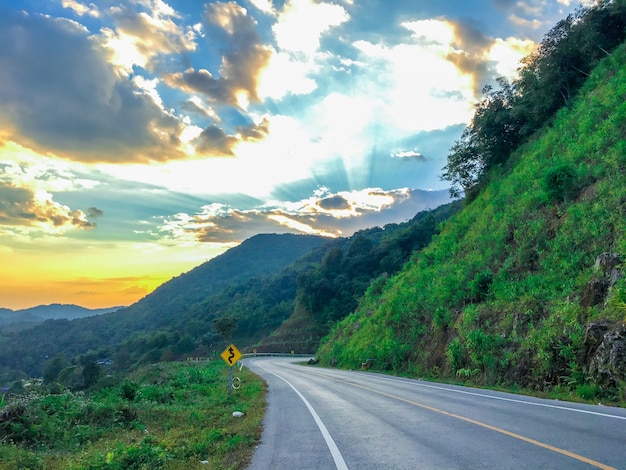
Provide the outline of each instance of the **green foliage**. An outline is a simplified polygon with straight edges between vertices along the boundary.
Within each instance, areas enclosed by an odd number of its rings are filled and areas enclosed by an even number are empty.
[[[569,200],[573,198],[577,195],[579,188],[578,189],[577,174],[575,168],[569,164],[563,164],[548,170],[545,175],[543,181],[543,186],[551,201],[560,201]]]
[[[334,327],[317,352],[322,363],[354,368],[358,361],[370,356],[381,369],[385,365],[396,372],[452,379],[469,379],[477,384],[500,385],[559,393],[585,399],[601,397],[607,401],[624,400],[626,381],[619,371],[613,383],[604,384],[591,374],[590,362],[598,343],[585,342],[586,325],[600,319],[615,327],[626,320],[626,280],[618,277],[599,301],[588,307],[582,300],[596,273],[593,268],[597,256],[605,252],[626,254],[626,145],[626,45],[621,46],[605,57],[579,91],[545,128],[511,154],[505,165],[481,183],[481,192],[445,223],[429,245],[418,252],[399,273],[371,286],[352,313]],[[620,10],[603,17],[603,21],[623,14],[626,6],[622,1]],[[614,8],[604,3],[601,8]]]
[[[446,356],[450,367],[452,371],[456,374],[461,368],[464,362],[464,357],[465,353],[464,348],[459,338],[457,337],[451,340],[447,347],[446,352]]]
[[[525,59],[518,78],[511,83],[503,79],[498,80],[499,88],[485,87],[482,100],[477,104],[473,118],[460,139],[451,148],[441,179],[451,182],[451,195],[458,196],[465,194],[468,200],[473,200],[486,183],[492,170],[505,163],[515,150],[555,116],[560,109],[571,104],[593,69],[599,62],[624,41],[626,33],[626,9],[622,1],[601,0],[591,7],[580,9],[557,23],[545,36],[537,50]]]
[[[230,397],[227,392],[227,367],[220,361],[211,363],[181,363],[159,364],[139,370],[115,386],[102,389],[89,394],[66,391],[59,394],[49,394],[42,388],[39,392],[11,398],[3,409],[3,419],[0,423],[0,468],[31,469],[143,469],[194,468],[206,460],[209,468],[244,468],[259,438],[264,401],[264,387],[259,378],[244,370],[239,373],[243,387]],[[235,409],[246,412],[245,419],[234,420],[231,415]]]
[[[489,292],[490,287],[493,282],[493,274],[489,271],[482,271],[476,275],[470,284],[470,294],[472,302],[480,302],[486,299]]]

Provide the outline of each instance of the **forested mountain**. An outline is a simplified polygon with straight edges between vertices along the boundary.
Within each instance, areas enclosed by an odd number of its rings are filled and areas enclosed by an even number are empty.
[[[626,401],[626,281],[623,262],[626,256],[626,45],[612,48],[599,41],[591,28],[586,31],[585,42],[570,43],[561,23],[548,37],[539,53],[550,45],[559,53],[534,60],[556,61],[561,52],[600,50],[603,57],[577,93],[573,82],[550,88],[552,99],[567,98],[558,112],[528,138],[513,145],[495,161],[478,165],[472,181],[458,182],[473,195],[465,200],[465,208],[448,220],[429,246],[415,254],[399,275],[374,281],[354,312],[337,324],[318,352],[322,362],[353,368],[370,358],[376,368],[418,376],[469,380],[479,384],[498,384],[547,391],[570,391],[585,399]],[[490,144],[472,134],[481,123],[503,115],[499,104],[493,114],[487,110],[494,97],[490,95],[477,108],[477,115],[462,145],[473,151],[484,144],[482,156],[498,148],[502,134],[495,133]],[[591,19],[601,17],[623,41],[625,2],[604,2],[588,17],[581,17],[578,22],[590,28]],[[516,115],[518,104],[525,107],[533,98],[520,95],[511,103],[506,114]],[[541,64],[530,63],[521,75],[523,80],[540,68]],[[537,93],[544,94],[543,74],[537,75]],[[564,51],[553,41],[558,33],[568,50]],[[450,166],[456,165],[458,146],[453,150]],[[482,157],[469,151],[475,163]],[[576,69],[583,64],[565,61]]]
[[[253,346],[313,352],[334,322],[351,311],[371,280],[382,273],[395,274],[415,250],[426,246],[438,229],[438,224],[462,207],[459,201],[430,211],[421,212],[408,222],[360,231],[350,238],[331,239],[309,236],[285,235],[259,235],[196,268],[169,281],[135,304],[110,314],[69,322],[64,320],[52,321],[26,331],[0,333],[0,362],[6,382],[23,374],[55,376],[67,367],[83,366],[103,358],[112,359],[114,370],[123,370],[135,364],[183,358],[189,355],[204,356],[219,352],[232,340],[242,349]],[[293,321],[287,323],[269,343],[257,343],[278,329],[292,314],[297,318],[302,309],[299,304],[307,308],[307,320],[304,325],[305,333],[292,329]]]
[[[0,309],[0,325],[5,328],[18,329],[25,328],[35,323],[39,323],[49,319],[74,319],[103,314],[115,311],[122,307],[115,307],[96,309],[90,309],[75,305],[67,304],[52,304],[48,305],[42,305],[30,308],[17,310],[5,309]]]
[[[267,278],[288,266],[305,254],[327,241],[321,237],[284,234],[280,235],[258,235],[188,272],[172,279],[132,306],[108,314],[74,320],[48,320],[34,327],[16,332],[3,329],[0,333],[0,363],[5,375],[12,377],[21,372],[31,375],[41,375],[43,364],[58,354],[64,355],[60,363],[69,363],[82,355],[82,362],[120,354],[120,365],[128,366],[130,361],[135,361],[150,353],[144,360],[159,359],[162,353],[167,350],[180,355],[194,350],[196,340],[201,341],[200,337],[213,331],[212,319],[221,314],[201,310],[196,312],[196,316],[190,316],[187,311],[198,302],[237,284]],[[289,311],[280,321],[289,316]]]

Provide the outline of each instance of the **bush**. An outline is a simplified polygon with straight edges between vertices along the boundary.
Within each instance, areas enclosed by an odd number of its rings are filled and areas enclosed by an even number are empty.
[[[493,282],[493,274],[489,271],[484,271],[477,274],[474,278],[470,284],[470,294],[473,302],[480,302],[485,300],[489,292],[490,287]]]
[[[567,164],[563,164],[552,168],[547,172],[543,180],[543,187],[552,202],[557,202],[570,200],[576,196],[579,190],[578,176],[575,168]]]
[[[459,338],[454,338],[448,345],[446,351],[446,355],[449,364],[452,370],[456,373],[460,369],[463,364],[464,348]]]
[[[137,383],[127,380],[126,380],[120,385],[119,392],[121,397],[129,401],[133,401],[135,398],[139,387]]]

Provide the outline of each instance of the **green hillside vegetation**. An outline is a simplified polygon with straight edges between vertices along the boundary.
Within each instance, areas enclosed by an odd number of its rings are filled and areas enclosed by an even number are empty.
[[[268,337],[264,338],[256,348],[259,352],[263,351],[308,353],[316,351],[322,337],[327,334],[335,323],[344,318],[357,307],[358,301],[373,280],[380,276],[388,277],[398,272],[410,258],[413,252],[427,246],[438,231],[439,224],[462,208],[461,200],[431,210],[418,213],[410,221],[400,224],[389,224],[382,228],[374,228],[360,231],[351,237],[334,240],[326,246],[321,260],[299,274],[297,280],[297,295],[292,309],[293,315]]]
[[[578,93],[549,123],[497,164],[484,166],[465,187],[472,193],[463,210],[444,223],[440,234],[393,278],[381,277],[372,284],[354,312],[338,324],[318,352],[322,362],[353,368],[370,358],[377,369],[398,373],[442,379],[460,379],[483,385],[496,385],[557,393],[572,393],[581,398],[626,401],[626,345],[623,341],[626,318],[626,282],[622,267],[626,249],[626,48],[621,46],[605,56]],[[477,109],[484,110],[484,102]]]
[[[242,385],[229,396],[227,366],[221,360],[210,363],[164,363],[143,367],[122,379],[105,376],[88,392],[76,393],[68,390],[50,395],[46,387],[34,385],[19,397],[0,397],[0,469],[47,469],[52,470],[105,469],[109,470],[150,469],[234,469],[245,468],[260,437],[264,405],[265,385],[258,377],[245,370],[238,372]],[[244,411],[245,418],[232,417],[233,411]]]
[[[307,352],[313,353],[334,322],[352,311],[371,280],[384,272],[390,275],[396,273],[410,257],[412,252],[427,245],[440,223],[461,207],[460,201],[429,211],[422,211],[409,221],[361,231],[349,238],[325,239],[320,237],[287,235],[263,235],[254,237],[214,259],[166,283],[132,306],[109,314],[74,321],[49,320],[38,326],[18,332],[0,331],[0,385],[8,386],[22,378],[43,376],[47,383],[78,390],[86,386],[82,371],[99,360],[109,359],[118,373],[143,364],[184,359],[188,357],[212,357],[232,341],[242,349]],[[301,304],[308,308],[305,322],[284,321],[291,317],[300,318]]]
[[[111,358],[119,370],[125,370],[133,364],[184,358],[194,352],[206,356],[208,344],[220,340],[214,347],[221,347],[225,344],[212,322],[228,314],[222,310],[236,294],[236,286],[246,286],[251,290],[266,282],[269,288],[283,282],[284,273],[277,278],[273,277],[315,248],[325,243],[326,239],[320,237],[283,234],[255,236],[234,248],[186,273],[172,279],[132,306],[107,314],[72,321],[64,320],[48,320],[37,326],[17,332],[0,330],[0,386],[23,376],[42,376],[46,365],[62,356],[61,362],[83,366],[100,358]],[[262,310],[259,314],[266,317],[266,325],[250,335],[257,340],[279,325],[292,311],[287,311],[273,317]],[[292,299],[295,295],[295,276],[293,282],[273,297],[278,306],[281,296]],[[216,296],[221,299],[214,308],[206,304],[206,300]],[[196,306],[199,302],[205,302],[203,309]]]

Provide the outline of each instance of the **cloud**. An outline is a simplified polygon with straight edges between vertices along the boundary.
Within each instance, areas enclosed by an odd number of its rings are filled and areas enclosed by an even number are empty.
[[[543,26],[543,22],[537,19],[529,19],[523,18],[514,14],[509,16],[509,21],[515,25],[530,29],[537,30]]]
[[[174,22],[180,17],[172,8],[159,0],[141,1],[132,4],[136,9],[144,6],[143,11],[138,11],[126,5],[121,4],[108,8],[107,13],[115,23],[115,29],[103,28],[100,40],[103,46],[112,53],[112,63],[118,67],[120,72],[127,76],[133,73],[133,66],[137,65],[148,70],[153,70],[154,62],[159,56],[168,54],[192,52],[196,50],[196,31],[190,26],[183,28]]]
[[[87,211],[87,217],[92,219],[100,217],[104,215],[103,211],[95,207],[89,207]]]
[[[350,204],[347,199],[340,195],[334,195],[320,199],[318,203],[320,208],[327,210],[347,210],[350,208]]]
[[[494,43],[494,39],[487,36],[475,25],[468,21],[453,23],[454,36],[453,49],[446,57],[464,74],[471,76],[475,87],[475,91],[478,96],[489,74],[489,62],[488,53]]]
[[[319,50],[321,37],[332,28],[340,25],[349,20],[349,16],[345,9],[339,5],[308,0],[292,0],[285,3],[283,9],[280,13],[276,23],[273,27],[275,38],[279,48],[283,50],[310,55]]]
[[[44,191],[34,191],[28,188],[18,187],[0,180],[0,226],[20,226],[58,229],[71,227],[83,229],[95,227],[95,224],[89,222],[86,214],[80,210],[73,210],[52,200],[52,195]]]
[[[195,149],[196,153],[206,156],[234,156],[233,147],[238,141],[237,137],[233,136],[227,135],[224,130],[216,126],[212,125],[203,130],[196,140],[196,145]]]
[[[202,94],[212,102],[244,108],[251,102],[258,102],[257,83],[259,75],[269,62],[273,50],[262,44],[253,18],[248,15],[245,9],[234,3],[217,3],[207,3],[204,17],[212,32],[212,39],[218,42],[225,42],[224,51],[218,77],[214,76],[209,70],[189,68],[185,71],[166,75],[163,80],[171,87]]]
[[[411,151],[403,151],[390,154],[392,158],[396,158],[406,160],[428,161],[427,160],[421,153],[414,150],[409,150]]]
[[[246,126],[237,126],[235,135],[229,135],[221,128],[215,125],[211,125],[201,131],[199,135],[192,142],[195,146],[195,152],[197,155],[218,157],[223,156],[235,156],[234,148],[241,142],[251,142],[264,139],[269,132],[269,122],[265,117],[259,124],[253,123]]]
[[[382,226],[386,224],[408,220],[421,210],[432,208],[449,201],[448,191],[429,192],[405,189],[386,191],[378,188],[332,193],[326,188],[320,188],[310,197],[299,201],[287,202],[271,201],[262,206],[247,210],[236,209],[224,204],[215,203],[203,206],[197,214],[179,213],[165,219],[159,230],[162,237],[166,236],[183,243],[233,242],[238,243],[258,233],[300,233],[320,235],[329,237],[348,236],[364,226]]]
[[[92,3],[88,5],[83,4],[75,0],[62,0],[62,4],[63,8],[67,8],[73,10],[77,15],[81,16],[86,15],[91,16],[96,18],[100,16],[100,13],[96,6]]]
[[[87,34],[82,27],[71,21],[18,12],[5,11],[0,17],[0,60],[3,64],[0,73],[0,127],[8,138],[45,154],[51,152],[65,158],[86,162],[137,162],[162,161],[185,157],[179,148],[179,135],[183,128],[178,119],[163,111],[147,93],[137,88],[132,82],[121,80],[106,60],[106,55]]]

